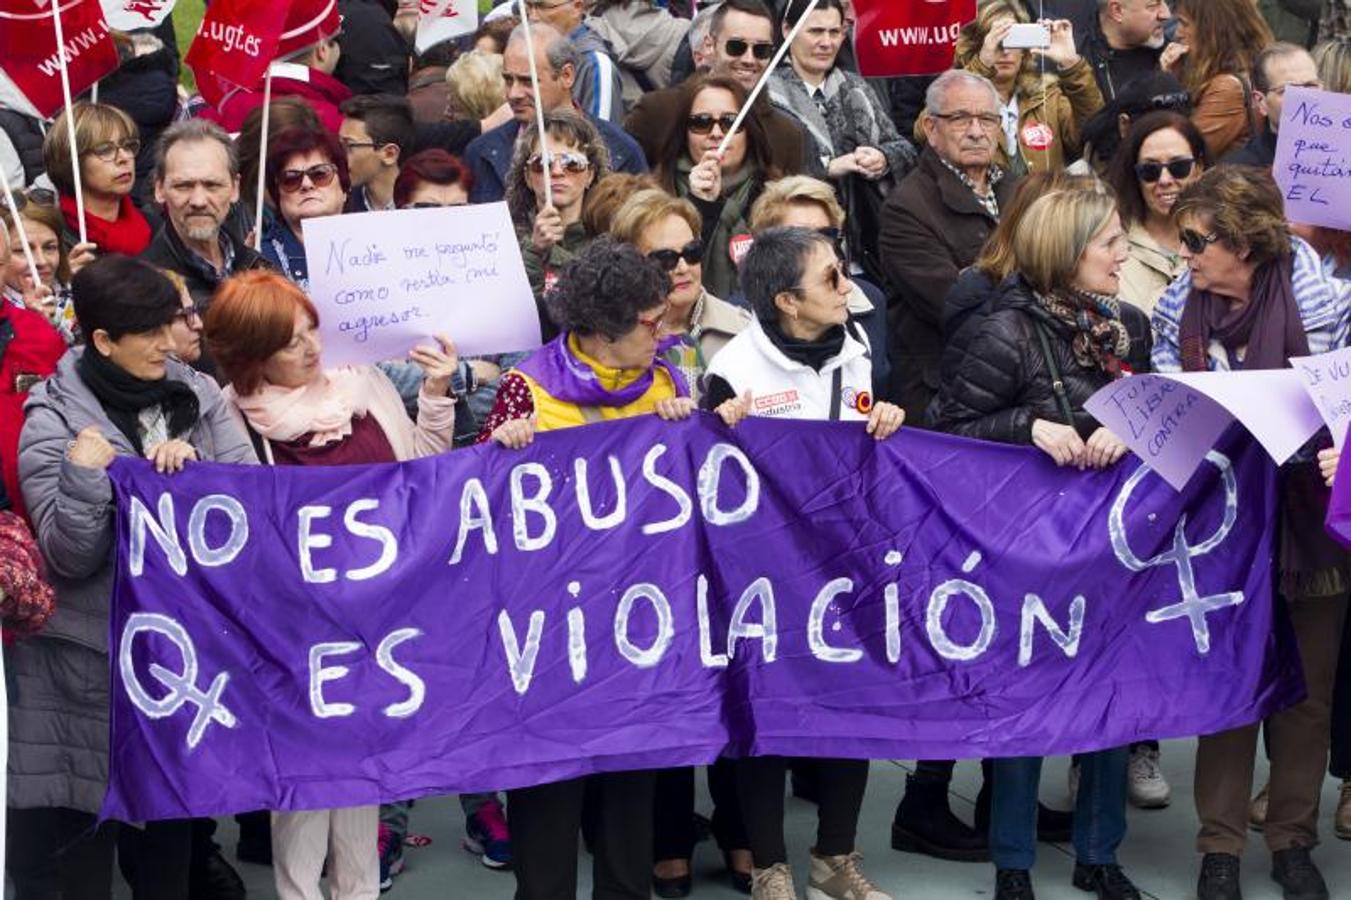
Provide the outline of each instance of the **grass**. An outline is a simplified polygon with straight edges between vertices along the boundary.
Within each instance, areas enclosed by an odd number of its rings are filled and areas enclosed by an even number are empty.
[[[205,7],[205,0],[178,0],[174,8],[173,17],[180,58],[185,55],[204,15]],[[195,91],[195,80],[192,71],[183,65],[180,72],[180,81],[189,92]],[[479,13],[483,14],[491,10],[495,4],[494,0],[478,0]]]

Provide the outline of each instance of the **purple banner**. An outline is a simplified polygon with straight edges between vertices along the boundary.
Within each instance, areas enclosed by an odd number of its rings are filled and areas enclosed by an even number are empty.
[[[650,417],[544,434],[525,452],[487,446],[400,465],[351,468],[230,467],[198,463],[169,478],[138,462],[117,461],[118,571],[111,625],[113,700],[111,777],[103,815],[128,820],[342,806],[449,792],[511,788],[599,771],[708,763],[721,753],[942,758],[1065,753],[1214,731],[1255,721],[1301,698],[1304,687],[1287,629],[1275,619],[1271,580],[1275,469],[1261,449],[1234,432],[1179,494],[1132,458],[1105,473],[1057,470],[1040,451],[907,430],[878,445],[858,425],[748,421],[732,431],[705,415],[677,426]]]

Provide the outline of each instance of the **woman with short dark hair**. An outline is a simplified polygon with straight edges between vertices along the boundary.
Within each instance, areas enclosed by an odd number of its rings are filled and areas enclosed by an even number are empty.
[[[1290,234],[1280,191],[1269,173],[1248,167],[1221,166],[1207,172],[1181,195],[1174,208],[1188,269],[1162,296],[1154,312],[1154,367],[1161,372],[1288,369],[1291,358],[1335,350],[1346,345],[1351,304],[1347,283],[1327,275],[1314,248]],[[1295,630],[1308,699],[1265,720],[1265,735],[1271,767],[1264,837],[1273,857],[1273,876],[1289,896],[1328,896],[1328,888],[1308,852],[1318,841],[1318,808],[1328,760],[1332,692],[1348,600],[1347,553],[1323,529],[1329,496],[1313,452],[1332,442],[1324,430],[1282,467],[1278,589]],[[1194,789],[1201,827],[1196,844],[1203,854],[1198,892],[1202,900],[1238,897],[1239,857],[1247,842],[1248,808],[1259,723],[1199,738]]]
[[[9,849],[8,870],[20,897],[110,897],[116,824],[96,821],[106,788],[110,707],[108,630],[114,568],[111,554],[116,529],[107,467],[118,455],[151,459],[160,472],[177,472],[192,459],[252,464],[256,458],[242,430],[235,424],[215,383],[174,358],[173,321],[182,308],[179,292],[153,266],[112,253],[90,263],[72,281],[73,300],[87,343],[65,353],[54,375],[32,389],[19,448],[19,480],[58,601],[56,613],[43,631],[6,649],[6,665],[18,688],[10,697]],[[134,895],[187,896],[192,825],[188,820],[146,823],[144,838],[158,848],[156,858],[134,867]]]
[[[516,450],[532,443],[535,433],[654,413],[667,421],[688,418],[695,409],[685,377],[662,354],[671,341],[661,339],[671,281],[660,265],[629,245],[601,236],[563,266],[555,288],[547,296],[549,310],[563,333],[502,376],[495,406],[478,438]],[[577,838],[584,793],[592,793],[599,810],[600,832],[593,841],[593,897],[609,900],[648,900],[652,888],[654,771],[606,773],[508,791],[518,900],[550,900],[577,895]]]
[[[321,128],[296,127],[277,134],[269,143],[266,161],[265,186],[268,198],[277,214],[265,222],[261,251],[266,260],[303,289],[308,289],[308,270],[302,222],[306,219],[339,214],[343,211],[351,185],[346,153],[335,135]]]

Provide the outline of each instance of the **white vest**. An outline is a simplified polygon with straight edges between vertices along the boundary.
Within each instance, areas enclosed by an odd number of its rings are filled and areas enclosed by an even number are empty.
[[[748,390],[752,393],[752,415],[782,418],[817,420],[831,420],[832,398],[838,390],[839,397],[837,418],[844,421],[866,421],[874,401],[871,391],[871,362],[866,339],[861,330],[846,328],[846,337],[840,353],[825,363],[818,373],[805,364],[788,359],[770,340],[757,319],[736,336],[721,350],[708,367],[707,374],[723,378],[739,398]]]

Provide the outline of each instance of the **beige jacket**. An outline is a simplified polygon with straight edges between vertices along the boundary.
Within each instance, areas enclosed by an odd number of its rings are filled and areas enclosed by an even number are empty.
[[[705,292],[697,318],[691,324],[690,334],[696,341],[706,365],[737,334],[747,327],[753,319],[751,312]]]
[[[1187,269],[1186,263],[1179,254],[1171,252],[1154,240],[1141,224],[1136,224],[1130,228],[1127,235],[1129,243],[1129,257],[1121,269],[1119,299],[1133,305],[1151,316],[1158,299],[1170,284]]]

